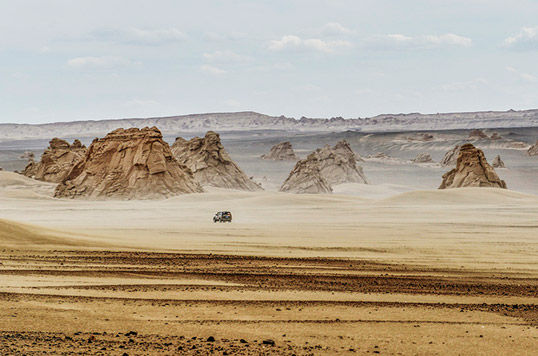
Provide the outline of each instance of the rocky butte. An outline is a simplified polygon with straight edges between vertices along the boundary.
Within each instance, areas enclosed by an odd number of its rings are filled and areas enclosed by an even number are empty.
[[[459,155],[460,147],[461,146],[457,145],[455,147],[447,152],[444,157],[441,161],[440,164],[443,166],[452,166],[456,165],[458,156]]]
[[[357,165],[357,158],[347,142],[344,140],[339,142],[333,147],[327,146],[320,148],[313,152],[305,159],[299,161],[289,175],[281,187],[279,191],[295,193],[332,193],[332,185],[344,183],[368,183],[361,167]]]
[[[529,156],[538,156],[538,140],[534,145],[529,148],[527,152]]]
[[[208,131],[204,138],[195,137],[188,141],[180,137],[178,137],[172,146],[172,151],[174,156],[180,164],[186,166],[192,171],[197,182],[204,186],[210,186],[222,188],[252,191],[264,190],[245,174],[230,157],[220,141],[220,136],[216,133],[212,131]]]
[[[472,139],[487,139],[488,137],[483,131],[479,129],[474,129],[476,130],[472,130],[469,134],[469,138]]]
[[[500,156],[501,155],[497,155],[492,162],[492,167],[495,168],[505,168],[505,165]]]
[[[457,161],[456,167],[443,175],[443,180],[439,188],[440,189],[466,187],[491,187],[506,188],[506,183],[498,177],[492,166],[489,165],[482,150],[477,148],[471,144],[464,144],[461,147]]]
[[[426,153],[419,153],[416,158],[412,160],[415,163],[429,163],[433,162],[433,160],[430,154]]]
[[[262,159],[282,161],[289,160],[295,161],[298,159],[293,149],[292,145],[289,141],[285,141],[273,146],[268,154],[265,154],[261,156]]]
[[[290,173],[288,177],[280,188],[280,191],[285,192],[303,194],[315,194],[332,193],[332,187],[322,175],[319,166],[313,157],[298,161],[294,168]]]
[[[83,159],[86,153],[86,147],[82,145],[79,140],[75,140],[71,146],[67,141],[58,138],[54,138],[49,142],[49,146],[42,154],[40,162],[35,163],[33,153],[28,153],[24,155],[30,160],[22,174],[28,177],[48,182],[57,183],[61,182],[69,173],[74,166]]]
[[[56,188],[55,197],[64,198],[126,199],[159,199],[185,193],[202,192],[202,188],[195,180],[190,170],[176,161],[167,143],[163,141],[161,132],[155,127],[150,128],[146,127],[142,129],[135,128],[125,129],[117,129],[100,139],[95,139],[89,147],[84,159],[75,165],[68,175]]]

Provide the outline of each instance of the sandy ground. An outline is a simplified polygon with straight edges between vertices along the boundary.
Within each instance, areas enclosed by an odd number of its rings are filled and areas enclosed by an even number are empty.
[[[397,186],[344,186],[334,189],[342,194],[306,196],[270,192],[250,193],[217,190],[159,201],[68,201],[49,198],[54,186],[0,171],[0,353],[105,354],[340,354],[369,353],[396,354],[534,354],[538,346],[538,196],[494,189],[463,189],[444,191],[405,191]],[[214,224],[210,218],[218,210],[231,210],[235,218],[233,224]]]

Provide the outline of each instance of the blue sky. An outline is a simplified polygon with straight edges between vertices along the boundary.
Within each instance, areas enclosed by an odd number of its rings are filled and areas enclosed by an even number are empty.
[[[403,1],[316,0],[140,1],[0,0],[0,122],[34,123],[94,119],[159,116],[195,113],[251,110],[274,115],[321,117],[363,117],[384,113],[417,112],[427,113],[461,111],[538,108],[538,1],[457,0]]]

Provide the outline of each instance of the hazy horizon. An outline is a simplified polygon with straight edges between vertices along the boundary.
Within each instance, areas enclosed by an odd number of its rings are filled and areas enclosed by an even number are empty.
[[[277,117],[284,116],[287,118],[298,120],[304,117],[311,119],[329,119],[339,116],[319,117],[308,117],[308,116],[295,117],[283,115],[273,115],[252,110],[242,110],[240,111],[214,112],[188,113],[173,115],[153,116],[153,115],[142,117],[125,117],[103,118],[76,120],[71,120],[69,119],[61,121],[39,122],[0,122],[0,124],[29,125],[54,124],[58,123],[81,122],[89,121],[92,122],[119,120],[136,120],[180,117],[202,115],[209,115],[246,113],[250,112],[271,117]],[[522,109],[491,110],[469,111],[455,111],[431,113],[415,112],[384,113],[380,113],[370,116],[342,117],[346,120],[357,119],[365,119],[377,117],[377,116],[392,115],[396,116],[401,115],[411,115],[415,114],[422,115],[435,115],[439,114],[442,115],[459,114],[472,113],[495,112],[507,112],[511,110],[515,112],[538,110],[538,108],[526,108]]]

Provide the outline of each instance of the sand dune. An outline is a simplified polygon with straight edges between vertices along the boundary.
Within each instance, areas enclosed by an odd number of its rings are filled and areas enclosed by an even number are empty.
[[[27,198],[38,199],[47,199],[52,197],[56,184],[44,182],[32,179],[16,173],[4,171],[0,171],[0,197],[5,198],[18,198],[23,199]]]
[[[452,204],[479,205],[483,204],[490,205],[494,205],[519,204],[535,206],[538,204],[538,196],[521,193],[505,189],[497,188],[487,188],[467,187],[448,190],[436,190],[414,191],[402,193],[382,200],[383,203],[414,204]]]
[[[493,264],[504,267],[538,270],[537,258],[538,254],[538,197],[501,189],[468,188],[447,190],[412,191],[396,194],[401,188],[392,186],[361,185],[356,195],[349,194],[357,186],[346,186],[346,194],[299,195],[273,192],[247,192],[213,189],[205,193],[182,195],[165,200],[143,201],[77,201],[47,198],[44,194],[50,186],[15,175],[3,172],[0,190],[0,218],[41,227],[47,231],[63,231],[62,239],[50,241],[51,235],[35,228],[21,228],[17,234],[30,237],[3,238],[0,244],[7,245],[35,239],[42,244],[83,246],[108,244],[121,248],[150,249],[164,251],[180,251],[284,256],[316,256],[378,259],[389,262],[410,262],[424,264],[465,265],[482,266]],[[212,215],[219,210],[232,210],[234,220],[232,224],[213,224]]]
[[[67,247],[80,247],[97,246],[97,244],[88,242],[85,243],[63,233],[51,231],[40,227],[17,223],[0,219],[0,247],[41,249],[42,248]]]

